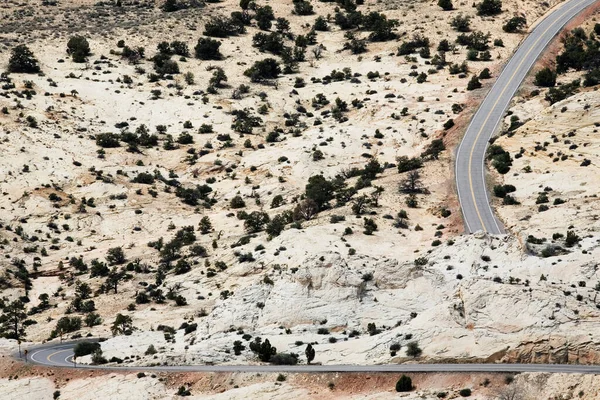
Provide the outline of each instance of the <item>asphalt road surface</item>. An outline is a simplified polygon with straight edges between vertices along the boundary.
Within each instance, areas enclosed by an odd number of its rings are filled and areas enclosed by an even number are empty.
[[[151,367],[118,365],[114,366],[96,366],[77,364],[73,363],[73,347],[77,342],[49,344],[32,348],[27,356],[27,362],[50,367],[113,370],[123,370],[157,372],[246,372],[250,373],[267,372],[308,373],[341,372],[478,372],[500,373],[535,372],[594,374],[600,374],[600,366],[559,364],[412,364],[358,365],[302,365],[290,366],[268,365],[208,365],[162,366]]]
[[[539,23],[526,39],[522,43],[505,67],[473,118],[457,151],[455,169],[457,189],[467,233],[473,233],[477,231],[484,231],[491,234],[504,234],[504,229],[502,224],[495,216],[491,207],[485,181],[485,155],[489,140],[495,132],[514,94],[537,59],[552,39],[559,33],[566,23],[597,0],[569,0]]]

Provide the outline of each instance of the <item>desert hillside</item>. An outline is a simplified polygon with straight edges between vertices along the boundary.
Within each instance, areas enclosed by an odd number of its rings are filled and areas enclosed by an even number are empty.
[[[525,82],[491,148],[489,168],[493,204],[509,231],[506,236],[465,235],[454,187],[453,153],[469,120],[505,62],[532,26],[561,2],[507,1],[482,3],[439,1],[160,1],[79,1],[23,0],[0,4],[0,96],[0,307],[0,333],[8,339],[7,348],[69,338],[102,337],[101,350],[81,357],[81,362],[138,365],[276,363],[370,364],[415,361],[596,363],[599,358],[598,204],[597,200],[600,111],[597,14],[593,10],[570,25]],[[298,396],[297,389],[282,383],[277,396]],[[0,391],[22,384],[12,380],[0,382]],[[48,380],[35,380],[42,393]],[[157,399],[166,393],[157,385]]]

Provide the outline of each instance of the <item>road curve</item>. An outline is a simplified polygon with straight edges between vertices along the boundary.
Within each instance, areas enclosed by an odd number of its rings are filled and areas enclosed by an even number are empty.
[[[152,367],[119,365],[113,366],[96,366],[73,363],[73,347],[77,342],[60,343],[48,344],[32,348],[27,356],[28,362],[43,366],[61,368],[96,369],[101,370],[163,372],[235,372],[262,373],[273,372],[306,373],[350,372],[378,373],[415,372],[475,372],[498,373],[538,372],[559,373],[600,374],[600,366],[560,364],[499,364],[495,363],[485,364],[396,364],[374,365],[299,365],[291,366],[269,365],[200,365],[156,366]]]
[[[561,30],[565,24],[586,8],[594,4],[596,0],[568,0],[539,23],[518,48],[505,67],[471,121],[457,151],[455,165],[456,184],[467,234],[482,230],[491,234],[504,234],[503,224],[496,218],[491,207],[485,181],[485,155],[488,143],[500,122],[514,94],[537,59],[549,43]]]

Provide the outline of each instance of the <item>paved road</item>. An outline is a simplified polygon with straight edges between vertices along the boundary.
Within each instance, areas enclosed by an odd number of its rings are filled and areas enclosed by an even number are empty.
[[[336,372],[483,372],[494,373],[527,372],[573,373],[586,374],[600,374],[600,366],[575,365],[563,364],[491,364],[396,364],[374,365],[305,365],[287,366],[265,365],[203,365],[147,367],[118,365],[114,366],[94,366],[77,364],[76,368],[114,370],[123,370],[155,372],[243,372],[254,373],[263,372],[313,373]],[[72,349],[76,341],[62,344],[49,344],[33,348],[29,353],[28,358],[29,362],[50,367],[70,368],[74,367]]]
[[[482,230],[491,234],[504,234],[504,229],[502,224],[495,216],[491,207],[485,181],[485,155],[488,143],[500,122],[514,94],[538,57],[552,39],[559,33],[566,23],[587,7],[593,4],[597,0],[568,0],[560,7],[540,22],[520,46],[505,67],[473,118],[457,151],[455,169],[457,189],[467,233],[471,233]]]

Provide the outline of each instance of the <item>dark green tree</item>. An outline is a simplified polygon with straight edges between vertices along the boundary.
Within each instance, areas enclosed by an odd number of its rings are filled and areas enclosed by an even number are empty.
[[[571,231],[567,231],[567,233],[565,241],[565,246],[570,248],[571,247],[575,246],[581,239],[575,232]]]
[[[454,8],[453,5],[452,0],[439,0],[438,2],[438,6],[439,6],[445,11],[449,11],[453,9]]]
[[[305,196],[309,199],[314,201],[319,209],[321,209],[333,198],[334,192],[334,187],[333,183],[325,178],[321,175],[315,175],[310,177],[306,186],[305,191]]]
[[[218,40],[207,38],[200,38],[195,48],[195,54],[197,58],[204,60],[218,60],[222,58],[222,54],[220,53],[219,49],[222,43]]]
[[[556,85],[556,81],[557,75],[555,71],[549,67],[545,67],[537,72],[535,76],[534,83],[536,86],[545,87],[552,87]]]
[[[268,30],[272,27],[272,22],[275,18],[272,7],[270,6],[263,6],[256,9],[255,18],[259,29],[264,30]]]
[[[212,224],[209,217],[208,216],[204,216],[201,220],[199,224],[199,228],[202,235],[207,234],[213,229]]]
[[[74,355],[76,357],[80,357],[91,354],[96,351],[101,349],[101,347],[100,343],[94,342],[86,342],[88,341],[84,342],[77,343],[73,349]]]
[[[506,32],[511,33],[517,32],[521,30],[526,26],[527,22],[525,18],[521,16],[515,16],[507,21],[503,26],[503,30]]]
[[[70,38],[67,44],[67,52],[71,55],[73,62],[82,63],[86,61],[86,59],[91,53],[89,44],[86,38],[80,35],[75,35]]]
[[[327,31],[329,30],[329,26],[327,21],[324,17],[320,16],[315,20],[314,27],[314,29],[317,31]]]
[[[413,357],[415,358],[421,355],[423,350],[419,347],[418,342],[414,341],[407,343],[407,348],[406,352],[407,356]]]
[[[57,321],[55,329],[51,332],[51,338],[60,337],[62,341],[62,336],[66,333],[74,332],[81,329],[82,321],[80,317],[72,317],[66,316],[62,317]]]
[[[29,48],[25,45],[18,45],[12,49],[12,53],[11,54],[8,65],[8,71],[14,73],[36,73],[40,72],[39,62]]]
[[[245,228],[248,233],[254,233],[263,230],[265,225],[270,221],[268,213],[258,211],[254,211],[249,214],[244,222]]]
[[[477,4],[478,15],[485,16],[491,16],[499,14],[502,12],[502,0],[483,0],[481,3]]]
[[[311,344],[308,344],[305,350],[305,354],[307,359],[307,364],[309,364],[314,360],[315,356],[315,351]]]
[[[476,75],[473,75],[473,76],[469,81],[467,85],[467,90],[469,91],[478,89],[482,87],[482,85],[479,79]]]
[[[303,0],[293,0],[294,8],[294,12],[295,14],[304,16],[306,15],[310,15],[314,14],[314,10],[312,5],[309,1]]]
[[[131,316],[125,315],[118,313],[111,327],[111,331],[114,337],[119,334],[123,334],[127,335],[133,329],[133,325]]]
[[[244,75],[250,78],[252,82],[260,82],[271,79],[276,79],[281,72],[281,68],[279,64],[275,59],[271,58],[267,58],[260,61],[256,61],[253,66],[245,71]]]
[[[27,320],[27,315],[25,305],[21,300],[15,300],[7,304],[4,300],[3,302],[2,313],[0,316],[0,336],[6,338],[20,340],[25,336],[26,325],[23,323]]]
[[[113,247],[115,248],[110,248],[107,252],[106,258],[107,262],[111,265],[118,265],[123,264],[126,260],[124,252],[122,248],[123,247]]]
[[[237,355],[241,355],[241,353],[245,348],[241,341],[237,340],[235,342],[234,340],[233,346],[234,354]]]
[[[106,291],[111,290],[113,290],[116,295],[117,292],[119,283],[125,278],[125,274],[123,271],[119,271],[116,267],[113,267],[113,268],[109,273],[105,282],[105,287]]]
[[[179,6],[177,2],[177,0],[166,0],[163,4],[161,8],[164,12],[174,12],[178,10],[179,10]]]
[[[280,215],[277,215],[267,224],[266,229],[267,234],[268,234],[273,237],[279,236],[281,233],[285,228],[285,226],[286,222],[284,217]]]
[[[442,139],[434,139],[427,147],[425,151],[421,155],[422,159],[428,160],[426,159],[435,160],[439,159],[439,154],[445,150],[445,145]]]
[[[260,361],[269,362],[272,356],[276,354],[277,352],[276,348],[271,345],[267,338],[263,343],[260,337],[256,337],[254,341],[250,343],[250,350],[255,353],[258,357]]]
[[[408,392],[413,390],[412,382],[411,378],[403,374],[397,382],[395,387],[397,392]]]

